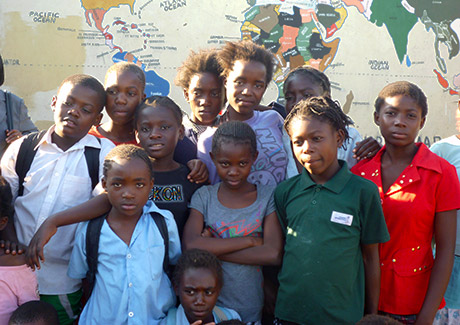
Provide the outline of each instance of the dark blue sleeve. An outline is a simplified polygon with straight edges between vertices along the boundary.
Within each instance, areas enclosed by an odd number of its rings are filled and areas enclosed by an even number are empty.
[[[184,165],[187,165],[187,162],[193,159],[197,159],[197,147],[189,138],[185,137],[181,140],[179,140],[176,146],[173,159],[177,162]]]

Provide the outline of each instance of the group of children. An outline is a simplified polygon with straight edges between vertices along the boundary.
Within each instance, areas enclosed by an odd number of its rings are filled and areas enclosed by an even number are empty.
[[[273,324],[353,324],[367,314],[384,314],[404,323],[432,324],[446,289],[454,260],[456,217],[460,188],[454,167],[414,140],[427,119],[427,99],[418,87],[405,81],[387,85],[380,93],[375,103],[374,120],[386,142],[382,149],[372,137],[363,141],[336,101],[332,100],[329,80],[322,72],[305,66],[291,71],[284,83],[287,118],[259,104],[272,77],[274,58],[268,51],[248,41],[228,42],[222,49],[192,52],[180,69],[176,80],[190,106],[191,115],[187,117],[172,99],[162,96],[144,97],[145,75],[136,64],[119,62],[108,70],[104,87],[93,77],[78,74],[64,80],[52,102],[55,125],[45,132],[21,138],[10,145],[2,159],[0,239],[5,240],[0,255],[0,302],[0,324],[6,323],[13,310],[26,301],[39,299],[55,306],[61,324],[71,324],[79,317],[80,324],[205,324],[236,320],[257,325],[274,315]],[[443,318],[454,317],[458,304],[458,280],[453,275],[447,309],[439,313]],[[455,137],[434,151],[459,167]],[[281,265],[277,278],[265,269]],[[110,121],[100,125],[104,105]],[[29,245],[25,259],[22,248],[14,243]],[[23,156],[31,156],[28,166]],[[26,261],[36,273],[24,266]],[[431,243],[434,236],[435,258]],[[81,313],[81,300],[86,302]]]

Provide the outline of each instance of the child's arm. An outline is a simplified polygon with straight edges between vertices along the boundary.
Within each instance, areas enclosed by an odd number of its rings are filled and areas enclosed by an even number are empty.
[[[281,264],[283,245],[283,234],[275,211],[264,217],[263,232],[263,244],[259,246],[244,249],[224,255],[219,256],[219,259],[225,261],[239,264],[256,265],[277,265]]]
[[[376,314],[378,310],[378,306],[380,291],[380,270],[379,259],[378,244],[362,244],[361,247],[364,265],[365,279],[365,305],[364,314]]]
[[[361,141],[355,143],[357,144],[353,150],[353,157],[358,161],[365,158],[371,158],[375,156],[377,152],[381,149],[381,145],[372,137],[369,137]]]
[[[35,266],[40,270],[40,259],[43,263],[45,260],[43,252],[44,247],[56,232],[58,227],[85,221],[95,218],[105,213],[111,209],[111,206],[106,193],[101,193],[101,194],[81,204],[66,210],[57,213],[47,218],[39,228],[30,242],[26,254],[26,260],[28,265],[34,270]]]
[[[202,161],[198,159],[193,159],[187,162],[187,166],[190,170],[190,172],[187,176],[187,178],[190,182],[199,184],[207,182],[209,177],[209,173],[206,164]]]
[[[257,237],[252,237],[220,238],[204,237],[201,235],[203,230],[204,218],[203,214],[197,210],[192,208],[188,219],[184,228],[183,243],[184,250],[193,249],[193,248],[205,250],[219,256],[241,250],[247,248],[257,246],[262,244],[262,239]]]
[[[428,288],[422,307],[417,317],[416,324],[432,324],[435,316],[448,284],[453,265],[456,237],[456,210],[450,210],[436,213],[434,226],[435,228],[436,255],[431,272]]]

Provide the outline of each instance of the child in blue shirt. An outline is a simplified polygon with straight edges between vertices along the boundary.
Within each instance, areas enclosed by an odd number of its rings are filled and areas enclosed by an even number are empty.
[[[181,253],[178,233],[172,214],[168,211],[158,209],[153,202],[148,200],[153,183],[153,171],[149,156],[143,149],[133,145],[120,145],[112,150],[105,158],[102,183],[112,206],[106,217],[100,232],[97,270],[93,291],[80,317],[80,324],[156,324],[165,316],[167,311],[175,304],[175,295],[170,281],[163,269],[162,263],[165,252],[165,247],[161,233],[150,213],[158,212],[165,218],[169,239],[169,260],[174,265]],[[88,221],[79,225],[67,275],[73,278],[85,278],[88,270],[86,251],[86,240]]]

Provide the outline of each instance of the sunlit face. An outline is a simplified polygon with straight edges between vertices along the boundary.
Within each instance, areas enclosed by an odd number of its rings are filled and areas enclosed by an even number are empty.
[[[234,64],[233,68],[228,75],[225,83],[227,99],[230,106],[229,111],[231,121],[232,120],[236,120],[245,121],[253,116],[254,109],[258,107],[265,91],[267,87],[266,76],[267,73],[265,65],[257,61],[251,61],[237,60]]]
[[[310,97],[325,96],[328,94],[324,94],[322,87],[317,83],[312,82],[312,80],[301,74],[296,74],[288,80],[285,86],[285,94],[284,94],[286,102],[286,111],[288,114],[297,103],[301,100],[309,98]]]
[[[130,71],[120,72],[114,71],[107,76],[105,87],[107,95],[106,111],[114,124],[123,125],[132,122],[136,108],[145,97],[143,90],[145,85],[144,85],[136,74]]]
[[[344,138],[343,131],[336,131],[330,124],[313,117],[303,118],[304,119],[296,118],[290,124],[289,133],[293,146],[293,152],[297,159],[301,164],[310,174],[312,179],[319,184],[323,184],[333,177],[340,167],[337,158],[337,150],[342,145]]]
[[[181,304],[184,309],[187,318],[190,324],[191,324],[199,320],[203,320],[202,324],[206,324],[214,321],[212,310],[216,304],[220,289],[220,284],[218,283],[216,275],[209,269],[205,268],[190,268],[185,270],[180,281],[180,285],[176,290],[180,300]]]
[[[423,126],[425,122],[425,117],[422,117],[422,109],[418,105],[415,100],[408,96],[404,95],[399,95],[392,97],[387,97],[381,106],[379,112],[374,112],[374,118],[375,122],[379,127],[381,133],[385,140],[386,145],[405,146],[413,144],[417,136],[419,131]]]
[[[185,98],[190,105],[192,113],[192,117],[191,118],[195,123],[208,126],[213,124],[218,114],[222,108],[223,103],[222,90],[222,82],[219,76],[208,72],[196,74],[191,78],[189,88],[184,90],[184,94]]]

